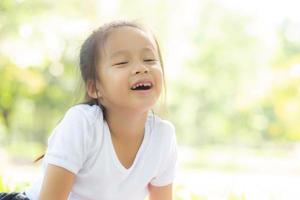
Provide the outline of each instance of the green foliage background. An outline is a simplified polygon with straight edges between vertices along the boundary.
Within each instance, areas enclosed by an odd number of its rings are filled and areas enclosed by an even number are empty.
[[[111,19],[134,19],[153,27],[159,37],[168,61],[178,56],[182,58],[180,63],[176,66],[167,66],[168,88],[168,116],[176,125],[180,143],[197,146],[203,144],[240,142],[251,145],[258,145],[266,141],[279,142],[289,142],[298,141],[300,137],[299,113],[300,108],[297,102],[299,95],[299,83],[300,41],[289,41],[288,34],[296,25],[291,19],[283,19],[272,33],[276,44],[268,54],[264,39],[248,30],[255,21],[252,16],[228,9],[214,1],[203,1],[199,7],[194,18],[189,20],[194,24],[189,26],[180,21],[181,16],[174,16],[174,9],[181,10],[165,1],[150,3],[139,1],[117,1],[114,11],[104,18],[101,13],[107,4],[94,1],[69,1],[65,0],[60,2],[25,0],[20,1],[2,0],[0,4],[0,42],[1,46],[0,65],[0,106],[1,142],[7,144],[15,140],[45,143],[47,137],[67,108],[80,100],[80,80],[78,70],[78,52],[82,42],[92,29]],[[268,76],[261,78],[265,81],[261,83],[257,75],[265,71],[274,76],[270,80]],[[270,85],[262,93],[253,97],[251,93],[265,85]],[[190,55],[184,57],[180,48],[185,45],[189,47]],[[168,73],[173,71],[173,67],[180,72],[168,78]],[[178,46],[178,52],[170,49],[170,42]],[[142,16],[139,9],[147,7]],[[289,72],[293,71],[293,66],[296,76],[291,76]],[[174,31],[183,29],[184,35]],[[185,37],[183,41],[175,41],[181,37]]]

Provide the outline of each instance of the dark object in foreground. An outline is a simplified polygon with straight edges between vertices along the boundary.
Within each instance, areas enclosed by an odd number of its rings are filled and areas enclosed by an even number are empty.
[[[0,193],[0,200],[31,200],[27,197],[26,197],[24,193],[20,193],[15,192],[11,193]]]

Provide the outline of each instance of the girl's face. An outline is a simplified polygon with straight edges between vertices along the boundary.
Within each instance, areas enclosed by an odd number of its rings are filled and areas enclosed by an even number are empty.
[[[100,95],[101,103],[108,111],[111,109],[132,109],[142,111],[148,111],[156,102],[160,96],[162,85],[162,70],[159,59],[157,47],[152,37],[151,37],[146,33],[136,28],[130,27],[120,27],[114,29],[109,34],[104,45],[103,51],[101,51],[101,62],[98,67],[100,84],[98,86]]]

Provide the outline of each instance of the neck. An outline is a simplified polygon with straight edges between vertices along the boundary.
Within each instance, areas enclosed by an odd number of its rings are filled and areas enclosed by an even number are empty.
[[[111,134],[113,137],[126,141],[137,138],[142,137],[144,133],[145,123],[147,119],[148,112],[144,112],[136,113],[132,111],[109,110],[108,110],[106,110],[105,114],[106,120],[109,126]]]

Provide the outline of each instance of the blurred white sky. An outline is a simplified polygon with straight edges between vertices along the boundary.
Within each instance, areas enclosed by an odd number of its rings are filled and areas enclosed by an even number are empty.
[[[299,10],[300,6],[300,1],[298,0],[278,0],[274,1],[270,0],[250,0],[252,1],[246,0],[216,0],[226,7],[233,9],[238,10],[244,13],[248,13],[251,15],[257,15],[260,20],[264,20],[268,22],[268,24],[272,24],[276,25],[279,22],[284,18],[286,17],[292,19],[300,21],[300,14]]]

